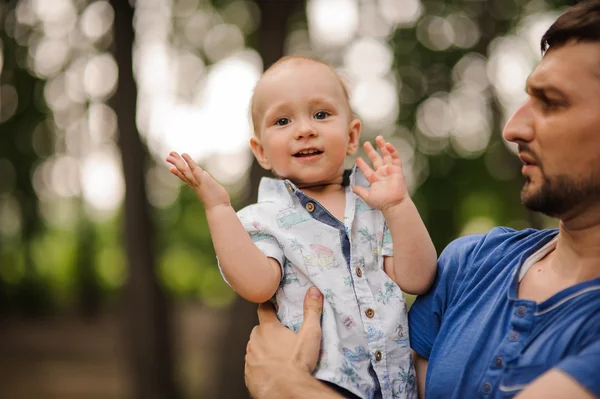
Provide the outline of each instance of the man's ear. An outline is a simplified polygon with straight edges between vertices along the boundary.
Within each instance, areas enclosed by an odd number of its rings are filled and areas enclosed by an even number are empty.
[[[360,140],[360,136],[362,125],[360,119],[355,119],[350,122],[349,129],[349,139],[347,153],[346,155],[354,155],[357,151],[359,146]]]
[[[271,166],[269,160],[265,155],[264,148],[259,138],[253,135],[250,140],[250,146],[253,153],[259,164],[266,170],[271,170]]]

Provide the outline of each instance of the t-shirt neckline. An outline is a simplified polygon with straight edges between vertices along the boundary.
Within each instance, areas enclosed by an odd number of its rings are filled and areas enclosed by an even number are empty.
[[[591,291],[596,291],[600,290],[600,278],[598,278],[582,282],[566,288],[556,293],[542,302],[536,302],[532,300],[517,298],[518,288],[519,283],[532,266],[555,248],[558,240],[558,232],[554,237],[540,248],[530,255],[522,264],[518,271],[517,277],[513,281],[513,285],[511,291],[515,300],[521,303],[533,303],[536,308],[535,315],[538,316],[548,312],[560,306],[571,299]]]

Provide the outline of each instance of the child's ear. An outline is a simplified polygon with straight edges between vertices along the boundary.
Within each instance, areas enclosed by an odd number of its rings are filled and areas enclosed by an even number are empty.
[[[355,119],[350,122],[349,129],[349,139],[348,144],[347,155],[354,155],[357,151],[359,146],[360,140],[360,136],[362,125],[359,119]]]
[[[268,159],[265,155],[264,148],[259,138],[253,135],[250,140],[250,146],[253,153],[259,164],[266,170],[270,170],[271,166]]]

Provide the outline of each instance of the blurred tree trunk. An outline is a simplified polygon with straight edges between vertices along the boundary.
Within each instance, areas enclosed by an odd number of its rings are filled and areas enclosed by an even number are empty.
[[[78,302],[78,308],[81,315],[87,318],[91,318],[97,316],[100,310],[102,298],[102,289],[98,280],[98,275],[96,271],[96,250],[97,240],[94,226],[88,218],[84,216],[83,201],[79,201],[79,218],[77,230],[77,243],[75,259],[76,265],[75,272],[75,277]]]
[[[0,60],[0,86],[5,87],[14,87],[18,92],[17,109],[10,111],[10,95],[7,103],[3,97],[0,101],[0,161],[2,165],[0,179],[0,198],[14,199],[18,204],[18,218],[21,226],[17,243],[11,240],[1,240],[0,245],[10,246],[12,250],[3,252],[1,261],[7,265],[16,263],[19,256],[24,265],[24,273],[17,286],[4,290],[0,282],[0,313],[5,309],[7,299],[16,305],[15,309],[34,316],[51,310],[54,304],[48,286],[38,272],[32,252],[34,238],[45,231],[46,227],[38,212],[39,200],[33,187],[31,175],[43,157],[34,150],[33,141],[34,130],[47,118],[44,112],[34,105],[37,90],[42,82],[38,77],[34,76],[28,68],[17,62],[19,50],[26,50],[16,42],[14,33],[10,33],[10,25],[14,26],[14,15],[18,0],[0,2]]]
[[[221,347],[219,354],[217,397],[221,399],[247,399],[249,395],[244,383],[244,359],[246,346],[251,330],[257,323],[256,311],[257,305],[238,297],[230,310],[229,323],[222,338]],[[256,2],[261,12],[261,22],[258,32],[258,51],[262,58],[264,67],[266,69],[284,55],[285,40],[287,36],[290,19],[295,15],[304,12],[305,0],[257,0]],[[267,174],[254,159],[250,171],[251,192],[242,205],[247,205],[256,201],[260,179]]]
[[[115,12],[115,56],[119,71],[119,83],[113,99],[113,103],[118,119],[119,139],[126,187],[124,212],[125,222],[125,241],[128,264],[128,274],[123,297],[125,346],[132,375],[132,398],[143,399],[169,399],[177,397],[173,372],[171,330],[167,299],[157,280],[153,240],[154,230],[150,216],[150,207],[146,196],[145,181],[146,152],[136,127],[136,106],[137,90],[133,75],[132,62],[132,49],[134,37],[133,24],[134,11],[127,0],[110,0]]]

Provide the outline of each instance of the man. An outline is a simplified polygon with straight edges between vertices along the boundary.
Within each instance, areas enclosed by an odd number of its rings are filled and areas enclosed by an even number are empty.
[[[594,0],[570,8],[551,26],[542,39],[543,59],[527,80],[528,99],[505,126],[504,139],[517,143],[526,181],[520,199],[528,207],[559,219],[559,229],[538,231],[529,229],[520,232],[497,227],[484,235],[463,237],[450,244],[439,258],[437,279],[429,293],[417,299],[409,314],[411,345],[415,353],[415,366],[420,394],[428,398],[555,398],[582,399],[600,397],[600,223],[600,0]],[[322,296],[316,289],[310,289],[305,300],[305,322],[298,335],[280,326],[271,308],[263,304],[259,309],[260,325],[253,330],[246,355],[246,383],[256,399],[285,398],[340,398],[311,377],[318,353]]]

